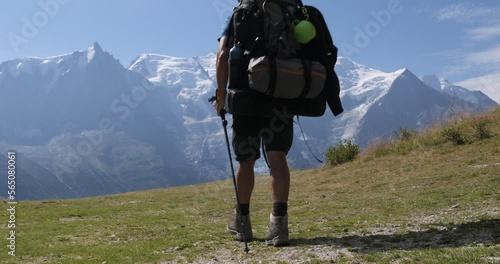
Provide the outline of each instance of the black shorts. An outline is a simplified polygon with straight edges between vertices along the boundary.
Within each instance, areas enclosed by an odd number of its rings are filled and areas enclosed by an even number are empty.
[[[234,152],[236,156],[236,161],[253,161],[260,158],[260,149],[261,141],[265,146],[265,151],[279,151],[288,154],[293,142],[293,119],[289,118],[274,116],[275,117],[252,116],[233,116],[233,139],[232,143]]]

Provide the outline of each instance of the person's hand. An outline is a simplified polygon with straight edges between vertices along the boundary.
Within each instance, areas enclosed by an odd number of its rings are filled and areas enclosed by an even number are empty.
[[[223,98],[219,99],[216,99],[218,100],[214,101],[213,105],[217,112],[217,115],[221,116],[221,112],[224,108],[225,104],[225,99],[221,99]]]
[[[213,104],[213,105],[217,112],[217,115],[221,116],[221,112],[224,108],[225,104],[226,92],[221,90],[217,89],[216,95],[216,99]]]

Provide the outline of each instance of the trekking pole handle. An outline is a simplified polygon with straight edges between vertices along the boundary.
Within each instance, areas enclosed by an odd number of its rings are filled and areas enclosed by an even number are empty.
[[[221,111],[219,113],[222,119],[225,121],[225,116],[226,112],[225,109],[221,109]],[[209,98],[208,101],[208,102],[212,103],[216,101],[217,101],[217,97],[215,96],[213,96]]]

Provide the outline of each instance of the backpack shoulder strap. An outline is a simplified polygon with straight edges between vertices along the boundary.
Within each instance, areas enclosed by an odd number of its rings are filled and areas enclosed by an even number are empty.
[[[233,25],[234,13],[231,17],[230,22],[228,28],[229,26],[229,34],[227,38],[226,37],[225,46],[226,48],[230,48],[231,47],[230,42],[229,44],[231,38],[234,38],[234,23]],[[231,33],[232,31],[232,35]]]

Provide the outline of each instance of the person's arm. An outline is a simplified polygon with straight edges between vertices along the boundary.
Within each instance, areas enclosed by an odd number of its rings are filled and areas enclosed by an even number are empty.
[[[229,51],[232,45],[228,45],[228,43],[232,43],[232,37],[226,36],[221,37],[218,51],[216,61],[216,70],[217,90],[216,95],[217,99],[214,105],[218,114],[224,107],[225,101],[226,91],[229,75],[229,65],[228,61],[229,57]]]

